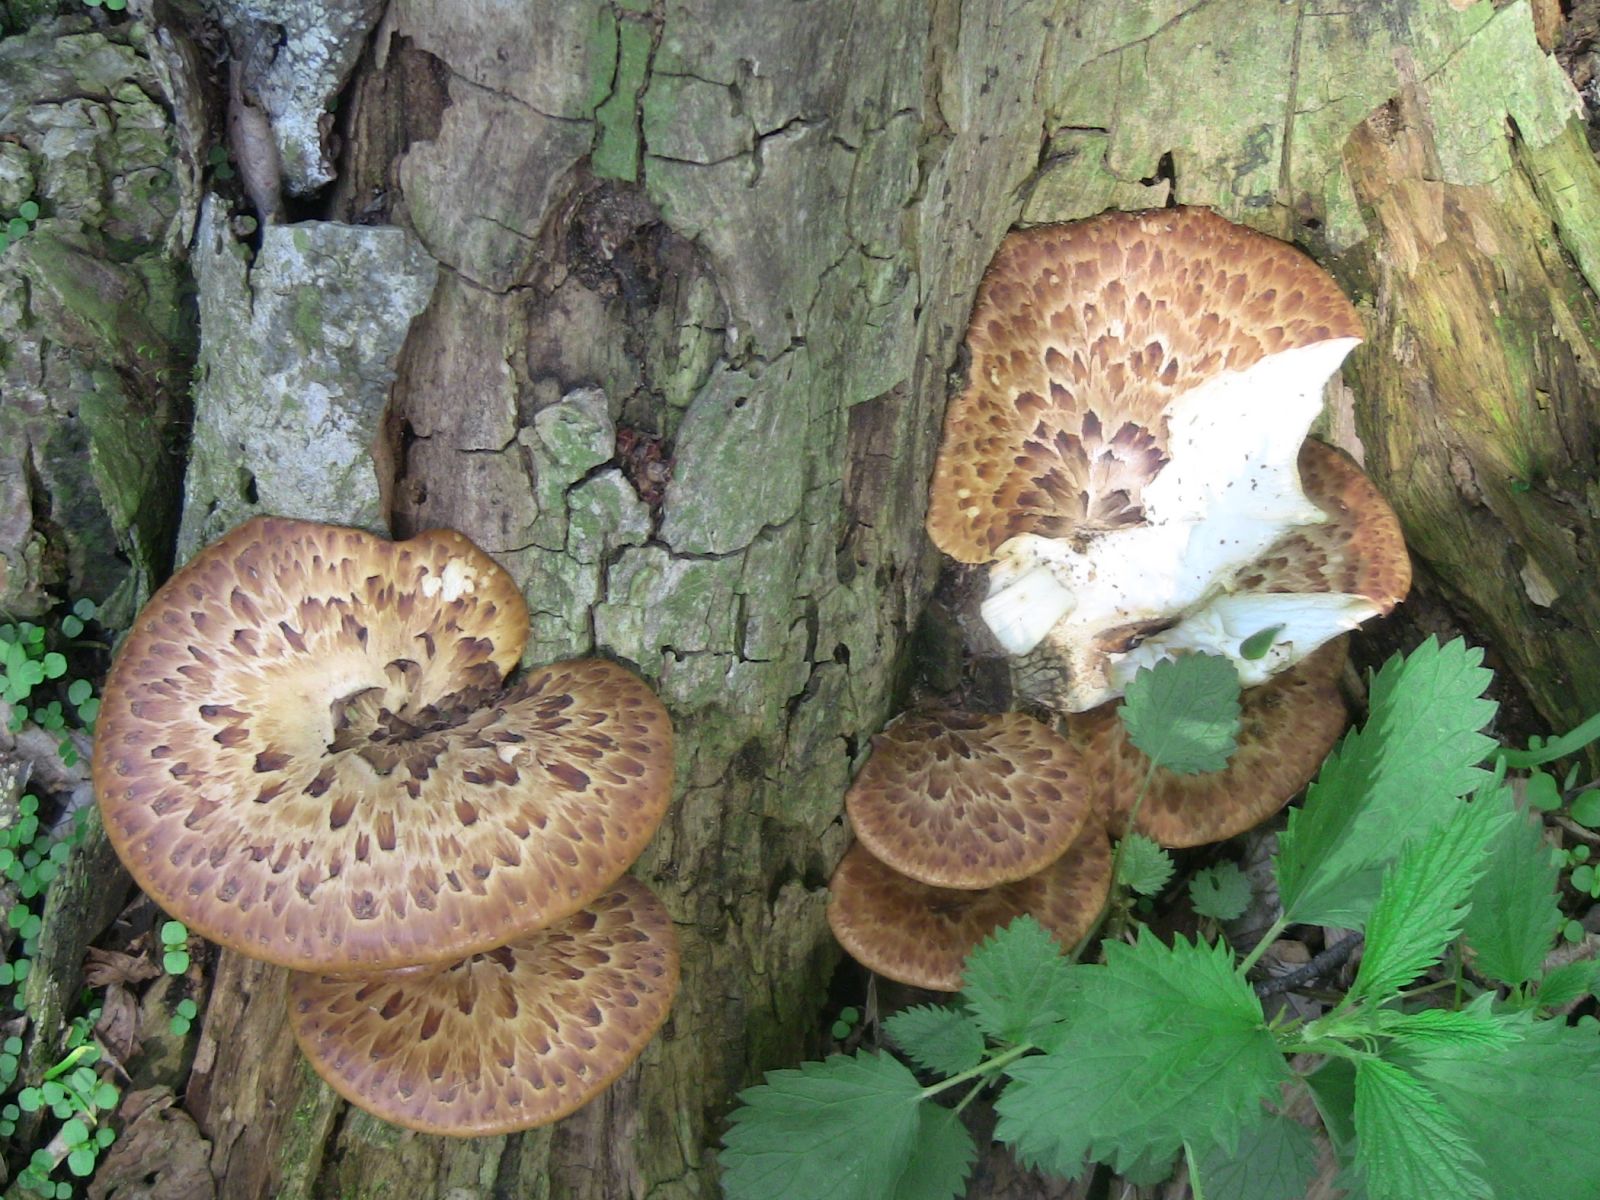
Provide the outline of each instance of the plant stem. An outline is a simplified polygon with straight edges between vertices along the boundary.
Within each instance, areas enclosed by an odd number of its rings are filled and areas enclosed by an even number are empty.
[[[1542,746],[1522,751],[1500,748],[1495,751],[1495,756],[1508,767],[1514,769],[1527,769],[1547,763],[1574,753],[1600,737],[1600,713],[1596,713],[1566,734],[1549,740]]]
[[[1238,969],[1241,974],[1246,974],[1286,928],[1291,923],[1285,914],[1280,914],[1241,962]]]
[[[1093,923],[1067,956],[1069,962],[1075,963],[1079,961],[1084,951],[1099,933],[1112,909],[1117,891],[1120,871],[1128,838],[1134,832],[1136,819],[1159,764],[1156,760],[1152,761],[1124,825],[1124,834],[1117,844],[1111,867],[1111,887]]]
[[[1205,1200],[1203,1188],[1196,1157],[1191,1146],[1187,1140],[1184,1143],[1184,1153],[1188,1168],[1188,1178],[1194,1200]]]
[[[969,1080],[986,1076],[1003,1067],[1037,1048],[1031,1044],[1025,1043],[1010,1048],[970,1069],[923,1088],[919,1098],[926,1099],[951,1087]]]

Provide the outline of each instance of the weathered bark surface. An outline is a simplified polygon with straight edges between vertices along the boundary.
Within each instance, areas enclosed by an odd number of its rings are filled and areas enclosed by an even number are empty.
[[[344,1106],[299,1062],[284,1026],[282,972],[220,956],[185,1092],[224,1197],[714,1197],[714,1143],[732,1093],[760,1071],[817,1051],[833,949],[822,917],[825,879],[847,841],[839,800],[871,734],[903,700],[915,671],[909,634],[938,565],[920,530],[929,465],[974,286],[1007,226],[1169,202],[1205,204],[1305,247],[1336,271],[1363,308],[1370,336],[1346,374],[1368,465],[1396,503],[1426,577],[1495,650],[1555,727],[1600,706],[1594,550],[1596,169],[1579,127],[1577,96],[1538,43],[1529,5],[1225,0],[773,4],[702,0],[645,5],[391,0],[338,115],[345,143],[328,219],[404,227],[437,265],[437,279],[396,360],[367,370],[395,383],[371,456],[377,514],[399,535],[435,523],[463,528],[519,576],[535,613],[531,661],[595,651],[628,661],[659,688],[680,729],[679,797],[639,872],[670,904],[683,939],[684,992],[664,1033],[610,1093],[552,1130],[461,1143],[396,1131]],[[313,505],[264,473],[228,497],[230,512]],[[988,1165],[973,1195],[1068,1195]],[[204,362],[223,364],[242,327],[205,328]],[[208,401],[230,404],[220,367]]]

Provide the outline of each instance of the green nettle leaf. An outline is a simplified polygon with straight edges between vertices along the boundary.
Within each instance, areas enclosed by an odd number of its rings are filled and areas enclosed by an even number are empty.
[[[963,972],[963,995],[974,1020],[983,1032],[1000,1041],[1018,1045],[1033,1044],[1067,1016],[1073,998],[1077,971],[1066,961],[1060,947],[1035,919],[1026,915],[999,930],[970,953]]]
[[[1075,1174],[1085,1155],[1122,1166],[1143,1157],[1173,1156],[1186,1144],[1202,1157],[1215,1145],[1231,1151],[1241,1127],[1255,1121],[1259,1104],[1287,1073],[1283,1059],[1265,1024],[1259,1000],[1237,969],[1229,948],[1179,940],[1169,947],[1146,930],[1135,944],[1108,943],[1105,965],[1077,967],[1079,989],[1072,1015],[1052,1053],[1021,1059],[1008,1069],[1013,1080],[996,1105],[1001,1117],[996,1135],[1012,1144],[1023,1161],[1063,1175]]]
[[[1587,996],[1595,985],[1600,969],[1600,960],[1589,959],[1567,963],[1550,971],[1539,983],[1537,994],[1537,1002],[1540,1007],[1555,1009]]]
[[[1521,1040],[1499,1049],[1448,1043],[1410,1050],[1402,1061],[1431,1088],[1462,1130],[1470,1149],[1483,1159],[1480,1168],[1496,1200],[1548,1200],[1594,1196],[1600,1173],[1600,1140],[1594,1133],[1594,1101],[1600,1093],[1600,1033],[1595,1026],[1570,1026],[1558,1021],[1529,1022]]]
[[[1152,896],[1160,892],[1171,878],[1175,868],[1171,856],[1152,839],[1137,833],[1131,833],[1125,839],[1121,851],[1122,856],[1118,870],[1118,883],[1141,895]]]
[[[1355,1159],[1373,1200],[1420,1200],[1425,1197],[1450,1197],[1468,1200],[1489,1200],[1491,1193],[1487,1181],[1478,1173],[1483,1164],[1470,1145],[1460,1123],[1430,1089],[1403,1068],[1377,1057],[1360,1060],[1356,1068],[1354,1113],[1356,1136]]]
[[[1369,717],[1362,729],[1349,733],[1325,763],[1302,808],[1292,811],[1279,844],[1277,871],[1284,914],[1293,921],[1361,928],[1378,895],[1382,872],[1407,841],[1444,822],[1456,810],[1460,798],[1475,790],[1488,775],[1479,765],[1495,745],[1480,732],[1495,712],[1495,704],[1481,698],[1492,674],[1480,666],[1482,652],[1457,639],[1441,647],[1432,636],[1408,656],[1391,658],[1374,677],[1369,694]]]
[[[1190,774],[1224,770],[1236,746],[1239,723],[1239,683],[1236,670],[1227,658],[1204,654],[1190,654],[1157,663],[1153,668],[1142,668],[1128,686],[1119,714],[1134,745],[1153,762],[1168,770]]]
[[[920,1005],[897,1012],[885,1021],[884,1028],[890,1038],[917,1065],[943,1076],[955,1075],[977,1066],[983,1057],[984,1039],[978,1027],[965,1011],[955,1006]]]
[[[917,1134],[907,1163],[888,1200],[951,1200],[963,1192],[968,1174],[978,1152],[972,1136],[955,1112],[932,1103],[921,1105]]]
[[[1472,953],[1473,966],[1480,974],[1514,987],[1540,976],[1544,959],[1551,949],[1562,919],[1557,900],[1558,868],[1551,862],[1539,821],[1520,815],[1491,848],[1486,870],[1472,894],[1471,907],[1462,930]]]
[[[1408,1049],[1446,1043],[1456,1045],[1501,1048],[1519,1041],[1525,1033],[1526,1019],[1521,1013],[1507,1009],[1495,1009],[1493,993],[1486,993],[1461,1010],[1425,1009],[1408,1013],[1393,1008],[1374,1012],[1378,1031],[1394,1039],[1397,1044]]]
[[[720,1156],[726,1200],[878,1200],[895,1196],[914,1149],[923,1142],[922,1089],[909,1069],[891,1056],[864,1052],[805,1064],[799,1069],[768,1072],[765,1083],[741,1092],[742,1106],[733,1112]]]
[[[1251,886],[1241,869],[1233,862],[1222,862],[1198,872],[1190,882],[1190,894],[1191,902],[1197,914],[1222,921],[1234,920],[1244,913],[1252,896]]]
[[[1205,1195],[1237,1200],[1301,1200],[1317,1168],[1315,1143],[1311,1131],[1300,1123],[1278,1113],[1264,1113],[1262,1119],[1242,1132],[1237,1150],[1231,1155],[1216,1146],[1199,1160],[1199,1176]]]
[[[1508,792],[1503,788],[1470,804],[1458,804],[1456,813],[1444,824],[1408,843],[1385,875],[1380,893],[1367,922],[1365,951],[1350,996],[1380,1001],[1397,993],[1440,958],[1445,948],[1460,932],[1467,902],[1484,869],[1490,843],[1512,818]]]

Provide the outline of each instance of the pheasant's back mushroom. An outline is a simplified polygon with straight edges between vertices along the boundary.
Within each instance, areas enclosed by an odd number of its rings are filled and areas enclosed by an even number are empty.
[[[671,921],[659,900],[641,883],[627,876],[560,923],[445,967],[359,978],[293,973],[290,984],[290,1018],[295,1037],[318,1073],[343,1097],[386,1120],[424,1132],[462,1136],[485,1136],[546,1124],[569,1114],[600,1092],[638,1056],[666,1016],[678,983],[678,955]]]
[[[1097,819],[1089,819],[1076,841],[1054,862],[1027,878],[984,890],[961,890],[930,886],[896,872],[873,857],[859,842],[848,850],[831,878],[828,920],[837,940],[860,964],[891,979],[932,990],[958,991],[966,956],[995,929],[1026,913],[1033,916],[1068,950],[1091,928],[1107,897],[1111,881],[1111,854],[1105,831]]]
[[[1038,227],[1008,235],[984,280],[969,328],[970,384],[948,414],[929,501],[928,531],[939,548],[961,562],[992,563],[984,619],[1009,654],[1040,652],[1060,662],[1064,677],[1035,699],[1074,711],[1092,707],[1117,693],[1107,673],[1113,656],[1174,619],[1278,541],[1288,529],[1324,519],[1302,491],[1295,456],[1320,405],[1324,382],[1361,336],[1356,313],[1329,277],[1296,249],[1197,208],[1113,214],[1067,225]]]
[[[1089,809],[1086,773],[1074,747],[1046,726],[1023,713],[984,715],[953,711],[909,713],[892,722],[874,741],[872,753],[845,797],[855,835],[873,856],[894,870],[927,884],[949,888],[986,888],[1032,875],[1060,856],[1080,832]]]
[[[1164,846],[1179,848],[1216,842],[1253,828],[1283,808],[1313,777],[1347,725],[1347,712],[1337,683],[1346,659],[1347,638],[1327,643],[1308,658],[1268,682],[1241,693],[1239,745],[1224,771],[1202,774],[1182,774],[1157,768],[1139,810],[1135,828]],[[1149,772],[1150,760],[1132,744],[1113,703],[1067,719],[1068,735],[1093,768],[1094,804],[1109,830],[1120,838],[1126,831],[1128,816]]]
[[[106,682],[94,753],[94,785],[111,842],[138,883],[159,905],[208,938],[258,958],[301,969],[358,973],[462,958],[569,915],[609,887],[643,849],[668,805],[672,771],[672,732],[666,712],[642,681],[608,661],[572,662],[541,668],[505,692],[503,679],[520,657],[528,625],[524,602],[506,573],[459,533],[437,531],[392,544],[361,531],[258,517],[201,552],[160,589],[131,629]]]

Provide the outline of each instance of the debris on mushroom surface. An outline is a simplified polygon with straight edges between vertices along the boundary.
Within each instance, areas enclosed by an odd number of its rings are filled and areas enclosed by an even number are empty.
[[[425,1133],[483,1137],[541,1125],[570,1114],[605,1088],[639,1055],[666,1017],[678,984],[678,953],[672,923],[664,906],[645,885],[628,876],[565,920],[448,966],[357,978],[295,972],[290,976],[289,1013],[295,1038],[318,1073],[346,1099],[384,1119]]]
[[[664,1018],[677,982],[677,953],[666,911],[645,886],[623,876],[663,819],[672,792],[673,736],[668,713],[643,681],[615,663],[592,659],[540,666],[507,686],[528,637],[528,610],[512,578],[460,533],[438,530],[393,544],[358,530],[277,518],[254,518],[198,554],[156,593],[124,640],[105,683],[93,756],[94,787],[110,842],[138,884],[162,907],[200,934],[250,956],[309,972],[293,981],[295,1030],[316,1066],[342,1094],[381,1117],[440,1132],[497,1133],[553,1121],[588,1101],[636,1056]],[[301,1007],[306,995],[330,999],[331,1008]]]
[[[1089,810],[1087,771],[1074,747],[1047,726],[1023,713],[984,715],[946,710],[903,714],[874,739],[872,753],[846,795],[846,808],[856,837],[874,857],[896,871],[924,883],[947,888],[983,889],[1029,876],[1059,857],[1079,834]]]
[[[1338,683],[1347,655],[1348,638],[1337,638],[1271,681],[1241,693],[1239,744],[1227,767],[1219,772],[1185,775],[1157,767],[1138,813],[1136,829],[1165,847],[1180,848],[1220,841],[1248,830],[1275,814],[1308,784],[1346,727],[1348,715]],[[1113,703],[1067,718],[1067,734],[1093,768],[1094,809],[1115,837],[1126,833],[1127,818],[1149,772],[1150,761],[1132,743]]]
[[[1179,652],[1205,651],[1231,658],[1245,687],[1260,684],[1331,639],[1389,611],[1410,591],[1411,567],[1396,515],[1368,478],[1344,452],[1311,438],[1300,448],[1299,467],[1307,496],[1326,514],[1325,523],[1292,528],[1254,562],[1239,570],[1210,603],[1113,660],[1111,679],[1120,692],[1140,669]],[[1267,634],[1260,651],[1251,657],[1241,649],[1252,637]]]
[[[1010,655],[1024,657],[1015,682],[1024,695],[1062,711],[1082,711],[1117,696],[1131,671],[1115,672],[1122,655],[1212,603],[1295,536],[1327,522],[1327,511],[1306,495],[1297,462],[1328,378],[1361,336],[1357,315],[1330,277],[1300,251],[1202,209],[1183,208],[1103,216],[1009,234],[983,281],[968,332],[970,386],[950,407],[932,485],[927,529],[937,546],[960,562],[992,564],[983,617]],[[1322,601],[1285,640],[1308,654],[1324,607],[1347,615],[1360,605]],[[1280,606],[1291,625],[1303,610]]]
[[[1037,873],[1017,881],[982,890],[966,890],[935,887],[904,876],[875,859],[859,841],[848,850],[831,878],[828,920],[838,942],[862,965],[891,979],[932,990],[959,991],[965,956],[995,929],[1029,913],[1068,951],[1091,928],[1110,891],[1112,852],[1101,822],[1091,818],[1063,855]]]
[[[255,957],[295,968],[359,973],[464,957],[571,914],[609,886],[646,846],[670,799],[673,736],[666,711],[644,683],[616,664],[596,660],[543,667],[502,691],[527,637],[526,607],[510,577],[459,533],[438,530],[394,544],[357,530],[258,517],[204,550],[162,587],[136,620],[107,677],[97,731],[93,779],[108,835],[136,881],[159,905],[206,937]]]

